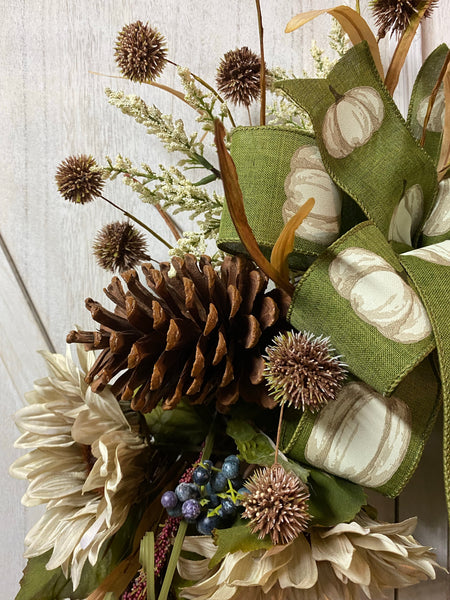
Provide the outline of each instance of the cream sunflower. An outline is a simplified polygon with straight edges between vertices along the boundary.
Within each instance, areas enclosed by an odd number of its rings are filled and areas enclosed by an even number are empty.
[[[46,566],[51,569],[61,566],[66,577],[70,573],[74,590],[78,586],[83,566],[87,560],[95,565],[101,545],[122,526],[136,497],[137,489],[144,477],[143,463],[146,446],[141,439],[132,429],[113,394],[107,389],[100,394],[93,393],[84,381],[84,375],[95,361],[94,352],[84,352],[81,348],[77,350],[82,371],[73,362],[69,352],[65,356],[43,352],[49,370],[49,377],[34,382],[34,390],[25,395],[28,405],[17,412],[16,423],[22,434],[14,446],[32,450],[15,461],[10,469],[12,475],[30,481],[22,502],[26,506],[47,504],[45,513],[27,535],[25,541],[27,558],[40,555],[53,548],[52,556]]]
[[[394,524],[377,522],[362,512],[350,523],[343,523],[331,528],[312,528],[309,541],[302,533],[289,544],[245,553],[240,551],[226,555],[220,565],[213,570],[208,569],[208,562],[217,549],[210,537],[186,537],[183,549],[205,556],[204,560],[195,561],[184,558],[179,558],[178,569],[182,578],[196,582],[183,590],[181,597],[187,600],[318,600],[325,598],[332,600],[360,600],[361,589],[372,600],[382,597],[385,590],[406,587],[428,578],[434,579],[437,565],[430,548],[422,546],[411,536],[418,521],[414,518]]]

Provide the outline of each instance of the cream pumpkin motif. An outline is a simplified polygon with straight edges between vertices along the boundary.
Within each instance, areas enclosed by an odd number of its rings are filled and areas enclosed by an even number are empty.
[[[428,236],[436,236],[445,234],[450,231],[450,179],[445,179],[440,182],[438,193],[435,204],[432,211],[423,228],[423,233]]]
[[[394,210],[391,220],[388,235],[388,240],[403,243],[412,246],[412,238],[420,224],[423,214],[423,195],[421,185],[415,184],[407,190]]]
[[[450,266],[450,240],[446,240],[446,241],[403,253],[404,256],[414,256],[431,263],[439,264],[445,266]]]
[[[342,95],[330,88],[337,99],[328,109],[325,115],[322,128],[323,141],[329,154],[335,158],[343,158],[349,155],[354,149],[365,145],[380,127],[384,118],[384,106],[381,96],[374,88],[367,86],[362,86],[351,89]]]
[[[309,198],[313,197],[315,201],[313,209],[296,231],[296,235],[304,239],[326,245],[330,244],[337,239],[339,235],[341,210],[342,204],[341,193],[325,170],[319,151],[314,145],[300,147],[293,155],[290,165],[291,169],[285,181],[284,189],[287,198],[282,207],[282,217],[285,224],[297,213],[299,209]]]
[[[427,126],[427,130],[433,132],[442,132],[444,127],[445,101],[445,97],[443,89],[440,89],[437,94],[432,108]],[[418,122],[423,128],[425,121],[426,113],[427,113],[430,96],[427,96],[420,102],[416,116]]]
[[[316,419],[305,449],[305,458],[311,464],[331,473],[368,487],[378,487],[388,482],[398,469],[402,462],[408,449],[411,437],[411,416],[409,406],[397,397],[386,398],[362,382],[351,382],[343,387],[335,401],[326,405]]]
[[[429,336],[432,331],[431,325],[424,307],[420,299],[411,287],[407,285],[391,265],[378,255],[366,249],[355,247],[350,247],[339,253],[329,266],[329,275],[330,281],[337,292],[344,298],[349,301],[352,309],[360,319],[373,326],[385,337],[393,341],[406,344],[415,343]]]

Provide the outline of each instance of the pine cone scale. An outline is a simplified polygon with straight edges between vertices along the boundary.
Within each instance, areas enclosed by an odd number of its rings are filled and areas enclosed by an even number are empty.
[[[87,382],[101,390],[112,378],[118,376],[112,388],[119,399],[130,402],[134,410],[149,412],[162,400],[162,408],[171,409],[185,396],[193,404],[208,403],[214,396],[218,410],[225,411],[241,396],[245,400],[260,402],[264,406],[270,405],[262,374],[262,354],[274,335],[287,328],[283,296],[266,293],[267,279],[251,261],[241,257],[226,257],[220,270],[214,270],[208,257],[203,257],[198,261],[188,254],[184,259],[174,258],[171,263],[176,276],[169,277],[170,264],[162,263],[157,270],[150,264],[143,265],[142,269],[148,288],[140,281],[136,270],[131,270],[121,274],[128,288],[126,294],[119,280],[114,278],[105,293],[116,305],[114,314],[89,298],[86,305],[94,319],[100,323],[100,332],[82,332],[69,335],[71,342],[96,344],[104,349],[87,376]]]

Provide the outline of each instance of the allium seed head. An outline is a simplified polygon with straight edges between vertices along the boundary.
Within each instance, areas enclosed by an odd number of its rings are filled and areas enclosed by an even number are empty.
[[[245,487],[249,490],[249,494],[245,494],[242,501],[245,510],[241,517],[251,519],[250,527],[253,533],[257,533],[260,540],[269,534],[274,544],[285,544],[290,542],[307,529],[310,519],[308,508],[309,491],[307,487],[295,474],[288,472],[280,465],[276,464],[259,470],[245,483]]]
[[[96,197],[101,196],[104,183],[101,174],[98,170],[94,170],[97,166],[93,157],[82,154],[77,156],[71,156],[64,160],[58,167],[55,178],[58,189],[63,198],[75,203],[84,204],[91,201]]]
[[[241,48],[227,52],[222,59],[217,71],[216,82],[219,90],[226,98],[235,104],[241,104],[247,107],[260,96],[260,72],[261,62],[260,58],[247,47]]]
[[[124,76],[130,80],[142,83],[154,80],[160,75],[164,68],[166,63],[167,49],[164,37],[155,29],[139,21],[124,26],[119,33],[116,41],[115,52],[116,63]]]
[[[126,222],[115,222],[107,225],[98,232],[93,245],[93,250],[99,265],[106,270],[111,271],[124,271],[133,268],[141,262],[150,258],[146,252],[147,248],[145,238],[132,224]]]
[[[332,355],[328,338],[316,337],[309,333],[293,332],[288,332],[275,337],[273,345],[267,348],[266,364],[264,373],[270,390],[274,395],[274,399],[281,404],[287,403],[303,410],[307,408],[313,412],[320,410],[328,401],[334,400],[346,376],[345,366],[337,356]]]
[[[400,35],[406,30],[415,14],[417,14],[419,7],[423,4],[423,0],[372,0],[371,6],[375,19],[375,23],[378,28],[378,35],[379,39],[384,38],[388,32],[391,34],[396,33]],[[425,18],[429,17],[438,3],[438,0],[433,0],[425,12]]]

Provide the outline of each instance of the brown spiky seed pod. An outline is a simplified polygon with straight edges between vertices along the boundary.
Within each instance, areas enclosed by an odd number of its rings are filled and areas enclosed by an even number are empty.
[[[73,155],[62,161],[58,167],[55,178],[58,189],[63,198],[74,203],[84,204],[91,201],[96,197],[101,196],[104,183],[101,173],[94,169],[98,168],[97,164],[93,157],[82,154],[77,156]]]
[[[281,465],[277,464],[259,470],[244,484],[250,494],[244,494],[242,504],[245,509],[241,517],[251,520],[250,527],[253,533],[257,533],[260,540],[269,534],[274,544],[287,544],[297,537],[302,532],[306,530],[310,521],[308,510],[309,491],[307,486],[294,474],[285,470]]]
[[[275,401],[281,404],[287,403],[303,410],[307,408],[313,412],[320,410],[324,405],[335,398],[346,376],[346,365],[340,361],[340,357],[333,355],[333,351],[330,347],[328,338],[316,337],[310,333],[294,332],[290,331],[275,338],[273,344],[267,348],[265,374],[269,387],[274,396]]]
[[[381,39],[385,37],[387,33],[400,35],[406,30],[410,23],[412,18],[417,14],[420,5],[423,5],[423,0],[373,0],[371,6],[375,19],[375,23],[378,28],[378,38]],[[424,17],[428,18],[438,3],[438,0],[433,0],[426,10]]]
[[[241,397],[246,401],[258,403],[265,407],[275,406],[265,386],[263,352],[274,335],[287,328],[285,319],[289,298],[277,289],[266,293],[268,280],[252,262],[240,257],[226,257],[219,270],[214,270],[209,257],[203,256],[198,263],[193,255],[187,255],[182,259],[175,256],[172,260],[173,277],[168,263],[161,263],[158,269],[147,263],[141,266],[150,290],[140,282],[136,271],[131,270],[121,274],[129,289],[126,294],[117,276],[104,292],[116,305],[114,314],[90,298],[86,300],[86,306],[101,329],[95,332],[70,332],[68,342],[84,343],[87,349],[104,349],[85,379],[98,392],[116,375],[121,374],[112,386],[117,398],[130,402],[135,411],[149,412],[163,399],[163,408],[174,408],[182,397],[199,404],[214,400],[219,411],[224,412]]]
[[[149,259],[145,237],[128,221],[110,223],[105,226],[98,232],[93,244],[93,251],[99,265],[104,269],[110,271],[117,271],[121,272],[132,268]]]
[[[222,59],[218,68],[216,78],[218,89],[225,97],[228,100],[235,104],[241,104],[247,107],[260,96],[260,74],[261,62],[260,58],[247,47],[241,48],[227,52]]]
[[[116,63],[125,77],[133,81],[144,83],[156,79],[162,72],[166,64],[167,50],[165,39],[159,31],[140,21],[136,21],[123,27],[119,33],[116,41],[115,52]]]

